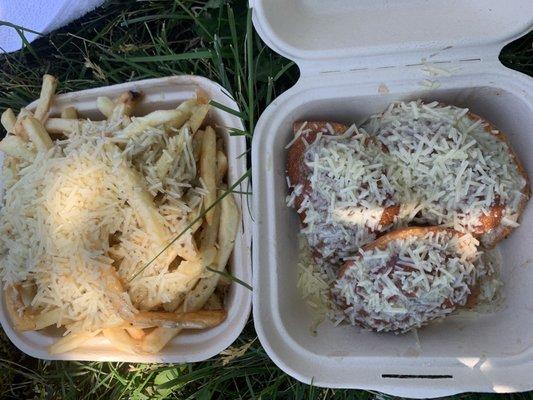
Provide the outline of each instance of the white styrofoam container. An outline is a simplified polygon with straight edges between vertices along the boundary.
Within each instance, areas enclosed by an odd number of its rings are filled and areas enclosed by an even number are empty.
[[[40,331],[18,332],[13,329],[6,310],[2,294],[0,302],[0,321],[4,330],[12,342],[22,351],[34,357],[45,359],[138,362],[166,362],[178,363],[200,361],[210,358],[229,346],[240,334],[249,316],[251,305],[251,291],[240,284],[232,283],[224,305],[228,313],[226,320],[220,326],[204,331],[184,331],[171,341],[160,353],[152,355],[132,355],[117,350],[101,335],[92,339],[84,345],[70,352],[51,355],[46,348],[61,336],[62,330],[51,328]],[[132,90],[144,93],[143,101],[136,108],[135,115],[144,115],[154,110],[175,108],[178,104],[195,96],[196,89],[201,89],[213,100],[233,110],[238,110],[238,106],[221,86],[206,78],[186,75],[139,81],[59,95],[55,99],[50,115],[56,114],[67,105],[75,106],[83,118],[103,119],[96,107],[96,97],[103,96],[114,98],[124,91]],[[208,119],[209,123],[215,124],[217,133],[224,138],[229,165],[228,172],[228,181],[231,185],[247,172],[246,157],[240,157],[246,150],[246,143],[243,136],[229,136],[228,128],[243,128],[240,119],[228,113],[212,107]],[[251,282],[251,227],[246,194],[235,194],[235,198],[241,210],[242,220],[230,261],[232,275],[245,282]],[[248,183],[246,179],[240,185],[240,193],[246,193]],[[36,107],[35,101],[28,108]]]
[[[476,316],[456,315],[418,331],[419,341],[412,335],[375,334],[347,326],[334,327],[328,322],[321,324],[315,337],[311,333],[312,315],[296,290],[299,220],[294,210],[286,207],[286,145],[292,137],[291,123],[302,120],[323,120],[360,123],[371,114],[384,110],[392,100],[421,98],[429,101],[436,100],[468,108],[489,120],[506,133],[529,174],[533,178],[533,79],[503,67],[497,57],[504,44],[526,32],[533,23],[533,0],[455,0],[449,1],[391,0],[293,0],[252,0],[255,27],[265,42],[276,51],[296,62],[302,74],[295,86],[273,101],[258,121],[252,144],[254,229],[254,283],[253,304],[254,322],[260,341],[273,361],[286,372],[301,381],[325,387],[377,390],[395,395],[420,398],[443,396],[466,391],[493,392],[513,392],[533,389],[533,208],[529,203],[522,219],[522,226],[498,246],[503,259],[504,307],[500,312]],[[442,70],[440,76],[427,76],[425,62]]]

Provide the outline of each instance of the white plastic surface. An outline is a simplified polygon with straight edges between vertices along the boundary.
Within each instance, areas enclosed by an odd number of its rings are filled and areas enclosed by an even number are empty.
[[[529,176],[533,178],[533,80],[522,74],[508,70],[498,62],[478,61],[438,65],[442,69],[449,68],[451,76],[428,77],[422,66],[331,73],[301,78],[297,84],[274,101],[261,116],[254,133],[252,155],[253,170],[254,246],[253,256],[254,274],[254,322],[260,341],[273,361],[290,375],[306,383],[326,387],[376,390],[395,395],[420,398],[444,396],[467,391],[492,392],[512,392],[533,390],[533,203],[529,204],[522,218],[522,225],[498,247],[503,257],[504,307],[500,312],[472,317],[457,315],[418,331],[419,343],[413,335],[375,334],[347,326],[334,327],[329,321],[320,326],[316,336],[311,334],[312,315],[297,291],[297,264],[299,221],[296,212],[286,206],[286,145],[291,139],[292,122],[306,120],[325,120],[359,124],[371,114],[384,110],[391,101],[422,98],[428,101],[436,100],[468,108],[492,122],[508,135],[512,145],[523,162]],[[433,89],[427,89],[425,79],[432,79]]]
[[[496,57],[503,44],[517,37],[533,25],[533,1],[529,0],[367,0],[251,0],[255,27],[262,38],[272,49],[297,63],[304,75],[317,72],[396,66],[419,62],[423,58],[430,58],[434,61],[456,59],[482,58],[487,55]]]
[[[118,351],[104,338],[100,336],[93,339],[82,347],[70,352],[52,355],[47,352],[47,348],[61,335],[61,331],[54,328],[32,332],[17,332],[13,329],[6,311],[2,293],[0,304],[0,322],[11,341],[22,351],[32,356],[43,359],[143,362],[166,362],[179,363],[205,360],[217,354],[231,344],[241,332],[249,316],[251,304],[251,292],[240,284],[232,283],[225,304],[228,314],[227,318],[220,326],[204,331],[186,331],[177,336],[157,355],[132,355]],[[87,90],[58,96],[51,111],[52,115],[57,113],[66,105],[74,105],[83,117],[98,119],[103,119],[96,107],[96,97],[101,96],[108,96],[112,98],[127,90],[140,91],[146,96],[136,110],[136,115],[142,115],[157,109],[173,109],[181,102],[194,96],[197,89],[205,91],[210,98],[234,110],[238,109],[236,103],[229,97],[221,86],[205,78],[196,76],[174,76],[164,78],[147,80]],[[208,118],[218,127],[216,132],[224,137],[229,164],[228,179],[230,184],[239,179],[247,170],[245,157],[238,157],[246,151],[246,143],[243,136],[230,136],[226,128],[232,127],[242,129],[242,122],[236,117],[213,107]],[[247,195],[234,194],[242,212],[242,220],[231,259],[231,270],[233,275],[245,282],[251,282],[251,258],[250,251],[251,229]],[[241,183],[239,191],[247,192],[247,180]]]
[[[395,395],[420,398],[444,396],[467,391],[494,392],[513,392],[533,389],[533,240],[533,206],[529,204],[523,216],[521,227],[498,247],[503,257],[504,308],[496,313],[474,316],[457,315],[419,331],[419,337],[363,332],[348,326],[333,327],[329,321],[320,326],[315,337],[310,330],[313,316],[297,292],[297,264],[299,221],[296,213],[285,205],[287,190],[285,177],[286,145],[290,140],[292,122],[306,119],[359,123],[373,113],[383,110],[391,101],[422,98],[463,106],[488,119],[506,133],[529,174],[533,177],[533,80],[503,67],[496,59],[503,45],[527,31],[533,24],[533,2],[529,0],[459,0],[443,1],[421,0],[292,0],[250,0],[254,11],[254,25],[265,42],[276,51],[298,63],[302,76],[296,85],[273,102],[259,119],[254,135],[252,153],[254,192],[254,322],[260,341],[273,361],[287,373],[304,382],[319,386],[376,390]]]

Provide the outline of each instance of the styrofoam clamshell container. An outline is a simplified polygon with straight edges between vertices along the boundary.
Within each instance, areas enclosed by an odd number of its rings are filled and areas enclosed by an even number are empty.
[[[184,331],[177,336],[156,355],[133,355],[122,352],[113,347],[103,336],[99,335],[73,351],[51,355],[46,348],[62,335],[63,330],[54,328],[38,331],[18,332],[14,330],[6,310],[2,293],[0,307],[0,321],[4,330],[12,342],[22,351],[34,357],[44,359],[139,362],[154,362],[177,363],[201,361],[210,358],[229,346],[243,330],[249,316],[251,305],[251,291],[238,283],[232,283],[225,301],[225,308],[228,313],[226,320],[220,325],[211,329],[199,331]],[[141,102],[135,109],[135,116],[141,116],[155,110],[176,108],[180,103],[195,96],[198,89],[204,91],[209,98],[233,110],[238,110],[238,106],[221,86],[206,78],[197,76],[183,75],[132,82],[60,95],[55,98],[50,115],[56,115],[66,106],[75,106],[81,117],[99,120],[103,118],[96,106],[96,97],[101,96],[116,97],[125,91],[135,91],[142,92],[144,96]],[[246,150],[246,143],[243,136],[229,136],[228,128],[243,129],[240,119],[228,113],[212,107],[207,119],[208,123],[214,125],[218,135],[224,138],[228,162],[228,183],[231,185],[245,174],[247,170],[246,157],[240,157]],[[245,282],[251,282],[251,234],[250,215],[248,211],[248,200],[245,194],[233,194],[241,210],[242,219],[230,262],[232,275]],[[246,194],[248,182],[244,180],[236,190]],[[27,108],[35,108],[36,101]]]
[[[301,381],[324,387],[369,389],[407,397],[435,397],[468,391],[491,392],[512,392],[533,389],[533,207],[529,204],[522,217],[522,226],[498,246],[503,259],[502,272],[505,302],[501,311],[480,315],[455,315],[418,331],[418,339],[413,335],[376,334],[348,326],[334,327],[329,321],[320,325],[316,335],[311,334],[312,314],[296,290],[299,222],[296,212],[286,206],[286,146],[293,136],[291,128],[294,121],[321,120],[360,123],[372,114],[382,111],[394,100],[435,100],[468,108],[492,122],[506,133],[529,175],[533,178],[533,79],[508,69],[497,60],[503,45],[527,31],[533,24],[533,2],[529,0],[455,0],[443,2],[411,0],[400,1],[302,0],[251,0],[255,27],[265,42],[276,51],[297,63],[302,75],[296,85],[273,101],[258,121],[252,144],[254,229],[254,283],[253,304],[254,322],[260,341],[273,361],[286,372]]]

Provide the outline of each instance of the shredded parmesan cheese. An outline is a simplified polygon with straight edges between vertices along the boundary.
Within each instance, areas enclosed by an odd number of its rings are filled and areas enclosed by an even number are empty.
[[[306,303],[311,311],[313,317],[313,321],[310,328],[312,334],[316,334],[317,327],[331,314],[331,310],[336,307],[331,301],[330,288],[336,277],[331,270],[315,263],[308,245],[303,236],[299,236],[299,248],[300,254],[298,264],[298,277],[297,288],[301,297]]]
[[[398,173],[394,178],[395,188],[401,200],[401,205],[407,204],[418,209],[417,215],[407,212],[409,208],[401,210],[400,223],[405,225],[411,221],[431,225],[446,225],[463,232],[475,232],[479,227],[481,217],[490,212],[491,207],[497,204],[505,206],[502,223],[509,226],[517,227],[518,206],[524,195],[521,191],[527,183],[519,172],[507,144],[487,132],[481,120],[473,121],[467,114],[469,110],[451,106],[442,106],[437,103],[425,104],[420,101],[406,103],[396,103],[384,113],[371,117],[365,128],[387,149],[386,162],[395,164]]]
[[[8,160],[4,165],[2,175],[5,190],[0,217],[0,246],[1,262],[0,277],[5,285],[23,282],[35,282],[37,292],[32,302],[33,307],[44,311],[58,307],[68,332],[91,331],[117,323],[117,301],[121,305],[120,313],[132,315],[140,308],[149,309],[176,298],[177,294],[190,289],[185,282],[192,282],[203,272],[186,265],[180,270],[174,270],[169,259],[172,247],[145,270],[144,265],[161,250],[161,244],[145,228],[143,222],[128,202],[119,168],[120,164],[135,171],[145,180],[155,205],[158,217],[168,233],[168,239],[184,228],[201,205],[205,190],[196,178],[196,165],[192,151],[192,140],[188,131],[178,133],[164,126],[150,127],[138,132],[126,141],[112,136],[121,124],[99,124],[88,121],[65,140],[55,142],[54,147],[45,153],[40,152],[32,163],[20,162],[15,170]],[[106,278],[115,268],[123,279],[127,292],[117,293],[109,289]],[[155,166],[163,154],[171,157],[162,174]],[[180,239],[174,246],[190,246],[192,238],[190,233]],[[118,153],[109,150],[119,145],[121,149]]]
[[[430,321],[444,317],[454,311],[457,306],[465,305],[471,288],[475,282],[477,269],[475,264],[479,257],[476,249],[478,242],[469,235],[458,238],[446,232],[430,233],[423,237],[414,237],[393,241],[384,250],[378,249],[360,252],[360,256],[354,260],[334,286],[332,295],[343,309],[347,321],[352,325],[357,324],[376,331],[392,331],[402,333],[420,327]]]

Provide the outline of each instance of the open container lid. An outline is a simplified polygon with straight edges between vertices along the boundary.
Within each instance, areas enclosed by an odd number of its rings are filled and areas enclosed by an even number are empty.
[[[468,59],[496,58],[505,44],[520,36],[533,26],[533,0],[450,0],[446,1],[430,0],[291,0],[251,0],[254,26],[267,45],[280,54],[296,62],[304,75],[319,72],[331,72],[343,70],[403,66],[429,59],[433,62]]]

